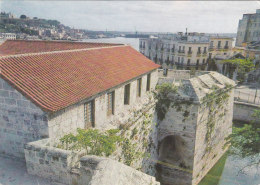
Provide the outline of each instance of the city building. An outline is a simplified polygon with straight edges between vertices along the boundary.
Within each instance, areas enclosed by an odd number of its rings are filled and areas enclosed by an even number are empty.
[[[246,46],[247,44],[248,43],[253,42],[260,41],[260,9],[257,9],[255,14],[243,14],[243,18],[239,20],[239,22],[237,32],[236,42],[236,46],[240,47],[242,46]]]
[[[224,56],[229,57],[232,53],[232,46],[233,38],[228,37],[218,36],[213,37],[207,36],[203,33],[185,33],[179,32],[178,34],[168,35],[161,35],[157,38],[140,39],[140,45],[139,43],[140,52],[150,59],[159,64],[164,68],[171,69],[188,69],[205,70],[207,66],[208,58],[211,59],[217,56]]]
[[[9,12],[10,13],[2,12],[0,14],[0,19],[11,19],[15,18],[15,16]]]
[[[233,38],[230,37],[218,36],[211,37],[213,36],[210,37],[209,48],[209,53],[208,55],[209,59],[217,57],[221,57],[223,56],[225,58],[230,57],[232,54],[232,46]]]
[[[16,40],[16,34],[14,33],[0,33],[0,38],[4,40]]]
[[[140,39],[140,43],[139,48],[140,48],[140,52],[152,60],[156,63],[162,65],[162,68],[174,69],[192,69],[190,68],[200,69],[204,70],[206,66],[208,53],[208,47],[209,39],[204,34],[200,33],[188,33],[184,34],[180,32],[174,35],[159,36],[159,38]]]

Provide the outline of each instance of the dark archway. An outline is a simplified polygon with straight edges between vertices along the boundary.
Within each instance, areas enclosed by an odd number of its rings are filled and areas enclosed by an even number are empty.
[[[192,180],[192,174],[186,171],[190,167],[186,164],[187,162],[187,153],[188,153],[186,144],[182,137],[177,135],[170,135],[168,136],[167,136],[159,142],[158,152],[158,156],[159,162],[157,163],[156,170],[156,176],[158,181],[163,185],[190,185]]]
[[[175,136],[171,135],[166,137],[159,143],[159,159],[160,161],[175,165],[180,167],[184,165],[183,157],[185,152],[185,143],[183,139],[179,136]]]

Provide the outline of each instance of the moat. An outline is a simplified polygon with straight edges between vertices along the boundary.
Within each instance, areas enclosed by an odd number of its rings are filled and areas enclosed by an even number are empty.
[[[249,164],[250,160],[249,158],[242,158],[232,155],[227,153],[223,155],[220,159],[199,184],[200,185],[259,185],[260,183],[260,169],[255,167],[255,166],[244,168],[247,164]],[[243,167],[244,169],[242,172],[239,170],[243,169]]]

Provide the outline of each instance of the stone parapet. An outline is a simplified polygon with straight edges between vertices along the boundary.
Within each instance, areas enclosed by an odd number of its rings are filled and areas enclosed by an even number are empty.
[[[35,175],[65,184],[82,185],[126,185],[134,185],[141,184],[158,185],[161,183],[156,182],[155,178],[133,168],[111,159],[103,157],[93,156],[84,156],[83,158],[84,152],[75,152],[68,150],[64,150],[60,149],[50,146],[49,139],[44,139],[39,141],[33,142],[26,144],[25,149],[25,154],[27,170],[29,174]]]

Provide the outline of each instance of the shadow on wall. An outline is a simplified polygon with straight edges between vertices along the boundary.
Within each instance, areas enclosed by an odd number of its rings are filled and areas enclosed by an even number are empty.
[[[161,182],[162,185],[181,185],[179,184],[185,185],[190,183],[187,183],[192,181],[187,181],[187,179],[190,179],[191,175],[192,174],[188,171],[189,167],[187,163],[187,156],[185,155],[187,152],[187,147],[184,140],[180,136],[176,135],[169,135],[171,136],[167,136],[160,142],[159,143],[159,148],[158,152],[159,154],[159,158],[158,156],[159,161],[156,167],[157,171],[157,180]]]

